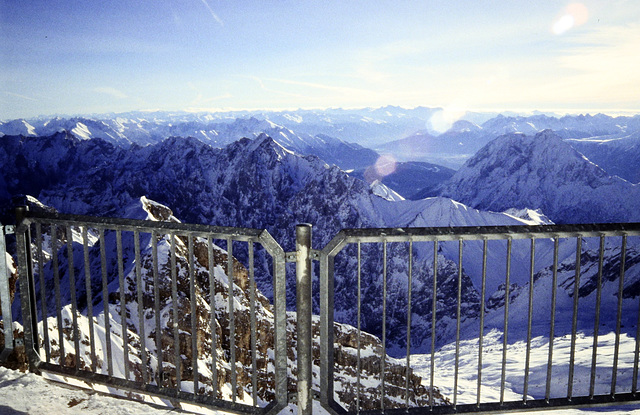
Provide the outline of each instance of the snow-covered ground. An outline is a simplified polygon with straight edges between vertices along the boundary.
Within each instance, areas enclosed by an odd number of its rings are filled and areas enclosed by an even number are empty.
[[[0,367],[0,414],[13,414],[48,415],[52,413],[63,414],[159,414],[182,413],[177,409],[157,406],[104,395],[92,390],[67,386],[30,373],[24,373]],[[494,329],[483,338],[482,401],[498,401],[500,397],[502,350],[502,334]],[[458,403],[475,403],[477,386],[477,339],[460,342],[460,370],[458,382]],[[544,398],[546,386],[546,372],[549,349],[548,339],[541,337],[532,339],[528,396],[535,398]],[[507,347],[507,370],[505,386],[505,401],[522,399],[524,358],[526,347],[525,342],[517,342]],[[568,362],[571,340],[568,335],[554,340],[551,397],[566,396],[568,366],[562,362]],[[592,337],[579,335],[576,342],[576,371],[574,386],[574,396],[589,394]],[[599,337],[598,347],[599,353],[595,394],[609,393],[611,382],[611,365],[615,340],[615,334],[608,334]],[[446,396],[453,397],[453,383],[455,344],[450,344],[435,353],[435,375],[434,382]],[[622,334],[620,345],[617,384],[620,391],[629,391],[632,377],[635,339]],[[604,408],[556,410],[543,413],[555,415],[587,415],[593,413],[622,414],[640,414],[640,404]],[[411,361],[415,372],[422,376],[424,384],[429,384],[431,355],[413,355]],[[295,413],[295,406],[291,405],[281,413]],[[324,413],[316,401],[313,413]],[[224,414],[221,412],[205,411],[209,414]]]

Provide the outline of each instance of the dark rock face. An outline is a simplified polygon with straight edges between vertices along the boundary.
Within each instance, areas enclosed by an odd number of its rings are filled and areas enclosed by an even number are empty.
[[[506,284],[502,283],[494,293],[488,299],[485,307],[489,310],[497,309],[505,305],[506,289]],[[515,298],[519,295],[523,288],[517,284],[509,284],[509,303],[512,303]]]

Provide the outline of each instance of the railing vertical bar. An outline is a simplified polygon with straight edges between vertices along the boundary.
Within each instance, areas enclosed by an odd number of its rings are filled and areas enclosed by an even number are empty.
[[[176,391],[179,392],[183,389],[181,387],[182,379],[181,356],[180,349],[179,326],[179,313],[177,277],[176,239],[176,235],[173,233],[170,234],[171,244],[170,248],[171,266],[171,290],[173,310],[173,326],[174,348],[174,362],[176,374]]]
[[[212,382],[213,398],[217,400],[218,391],[217,368],[217,337],[216,330],[217,326],[216,322],[215,281],[215,271],[212,236],[208,234],[207,239],[208,258],[209,266],[209,275],[210,321],[211,342],[212,368]]]
[[[111,342],[111,327],[109,307],[109,300],[108,285],[107,270],[106,251],[104,229],[100,228],[99,231],[99,239],[101,263],[102,301],[104,309],[103,313],[105,325],[105,334],[107,366],[107,372],[109,377],[113,376],[113,364]]]
[[[286,406],[288,402],[287,385],[287,326],[286,303],[286,255],[278,243],[271,245],[273,278],[274,342],[275,382],[274,387],[276,400],[279,406]],[[321,368],[321,383],[324,387],[321,394],[321,400],[328,401],[328,397],[333,398],[333,356],[326,344],[333,344],[333,314],[328,309],[334,305],[327,295],[324,299],[329,301],[329,307],[321,307],[325,312],[321,317],[321,339],[321,356],[327,358],[323,360],[327,366]],[[329,280],[333,280],[333,270],[327,267],[323,269],[328,272],[329,278],[321,278],[321,290],[326,293],[333,293],[333,285]],[[260,240],[264,247],[265,242],[271,244],[265,234]],[[333,267],[333,258],[327,258],[329,266]],[[326,330],[329,321],[331,321],[331,330]],[[324,284],[328,282],[328,287]]]
[[[589,397],[592,399],[595,393],[596,369],[596,365],[598,344],[598,339],[600,320],[601,294],[602,294],[602,282],[604,258],[605,241],[605,237],[603,234],[600,238],[599,264],[597,282],[596,299],[595,316],[594,329],[592,353],[591,370],[590,382]]]
[[[387,295],[387,243],[385,239],[383,243],[383,280],[382,317],[382,334],[381,363],[380,387],[381,393],[381,410],[385,410],[384,396],[385,398],[385,374],[386,352],[386,317]]]
[[[70,291],[73,329],[74,337],[74,345],[75,353],[74,360],[76,369],[80,369],[80,343],[78,326],[77,315],[77,298],[75,274],[75,267],[73,251],[73,234],[72,225],[67,225],[67,250],[68,270]]]
[[[254,245],[253,241],[247,242],[248,248],[249,276],[250,304],[250,317],[251,337],[252,363],[252,403],[255,408],[257,405],[258,374],[257,367],[257,338],[256,303],[256,286],[255,279],[254,256]]]
[[[406,367],[407,365],[405,381],[405,404],[408,409],[410,401],[410,385],[411,365],[410,361],[411,343],[411,324],[412,302],[412,286],[413,264],[413,242],[410,238],[409,245],[408,274],[408,278],[407,307],[408,305],[407,314],[407,334],[406,357]]]
[[[531,239],[530,264],[529,295],[528,298],[528,311],[527,334],[527,340],[525,364],[524,375],[523,402],[526,404],[528,397],[529,375],[532,332],[533,302],[534,280],[535,252],[535,239],[533,236]]]
[[[227,238],[227,256],[228,264],[227,262],[228,278],[229,283],[228,286],[228,300],[229,320],[230,354],[231,377],[232,397],[232,401],[235,403],[237,399],[237,383],[236,360],[236,345],[235,330],[234,285],[233,258],[233,241],[231,238]]]
[[[550,397],[552,374],[552,365],[555,330],[555,319],[556,303],[557,285],[559,238],[555,236],[554,241],[553,268],[552,275],[552,295],[551,300],[550,323],[549,344],[547,368],[545,399],[548,404]]]
[[[488,240],[484,237],[483,244],[482,269],[481,296],[480,303],[480,321],[478,345],[478,372],[476,404],[479,408],[481,401],[481,385],[482,381],[483,347],[484,323],[485,311],[486,283],[486,272],[487,256]]]
[[[457,395],[458,387],[459,365],[460,341],[461,315],[462,276],[463,262],[463,240],[461,237],[459,240],[458,265],[458,276],[457,299],[456,322],[455,362],[454,373],[453,403],[454,410],[457,406]]]
[[[58,341],[60,352],[59,364],[65,367],[65,353],[63,327],[62,312],[60,287],[59,265],[58,254],[57,237],[58,229],[56,224],[51,224],[51,245],[53,269],[54,281],[55,301],[58,331]]]
[[[155,335],[157,365],[156,376],[156,385],[162,387],[163,386],[163,358],[162,337],[161,316],[160,291],[158,253],[158,233],[154,230],[151,234],[151,240],[153,276],[153,281],[155,326],[156,336]]]
[[[48,316],[46,296],[44,272],[44,258],[42,245],[43,237],[40,223],[35,223],[36,237],[36,244],[37,254],[38,270],[40,286],[41,307],[43,327],[43,337],[45,353],[45,358],[47,363],[50,363],[51,354],[50,350],[47,315]],[[4,255],[4,251],[0,250],[0,255]],[[0,260],[0,261],[4,261],[4,256]],[[0,278],[4,278],[1,275]]]
[[[139,326],[138,330],[140,346],[141,368],[143,384],[147,385],[148,381],[147,358],[146,353],[146,342],[145,323],[144,302],[142,280],[141,255],[140,244],[140,238],[139,231],[135,230],[134,233],[134,247],[135,263],[136,285],[137,298],[138,320]]]
[[[502,360],[500,392],[500,404],[504,405],[504,400],[506,377],[506,365],[508,341],[508,323],[509,317],[510,295],[510,284],[511,264],[512,242],[512,238],[508,238],[507,243],[506,273],[505,276],[505,293],[504,316]]]
[[[87,304],[87,317],[89,324],[90,345],[91,365],[91,369],[94,373],[96,371],[97,363],[95,343],[95,338],[93,316],[92,283],[89,258],[88,235],[88,230],[86,226],[82,227],[83,250],[85,277],[85,284]]]
[[[198,371],[198,351],[197,347],[198,341],[197,312],[197,302],[195,284],[195,275],[194,270],[195,266],[194,261],[194,236],[188,234],[188,255],[189,273],[190,307],[191,319],[190,317],[191,332],[192,366],[193,379],[194,395],[198,395],[199,386]]]
[[[120,313],[124,360],[124,371],[125,379],[129,380],[129,348],[128,337],[127,316],[125,292],[124,269],[123,258],[122,234],[121,230],[116,230],[116,236],[117,254],[118,272],[120,295]]]
[[[626,234],[622,236],[622,240],[620,266],[620,273],[618,289],[617,319],[616,322],[616,337],[614,349],[614,353],[612,371],[612,378],[610,395],[613,396],[615,395],[617,379],[618,359],[619,355],[620,337],[622,314],[622,308],[624,284],[625,270],[626,256],[627,236]]]
[[[580,283],[582,243],[582,238],[580,235],[576,241],[576,249],[575,272],[574,282],[573,301],[572,328],[571,342],[570,351],[569,370],[567,392],[567,399],[571,401],[573,394],[574,371],[575,367],[575,354],[577,330],[578,304]]]
[[[433,274],[432,297],[432,303],[431,336],[431,345],[430,368],[430,385],[429,406],[431,410],[433,410],[434,400],[434,388],[435,366],[435,354],[436,322],[437,300],[437,268],[438,260],[437,262],[438,254],[438,240],[433,240]]]
[[[361,244],[359,241],[357,244],[357,340],[357,371],[356,375],[357,379],[356,384],[356,412],[359,413],[360,411],[361,382],[361,349],[360,351],[361,343]]]

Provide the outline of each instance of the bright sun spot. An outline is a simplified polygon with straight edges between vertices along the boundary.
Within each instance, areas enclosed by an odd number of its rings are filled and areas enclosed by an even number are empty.
[[[559,19],[556,22],[553,26],[553,32],[558,35],[562,34],[566,32],[571,29],[574,25],[574,17],[568,14],[563,16]]]
[[[589,13],[587,7],[580,3],[572,3],[566,7],[562,14],[554,23],[552,27],[552,32],[557,35],[563,34],[573,28],[584,24],[588,19]]]
[[[461,109],[455,108],[445,108],[441,110],[434,113],[429,120],[427,125],[430,129],[435,131],[439,133],[444,133],[452,127],[453,123],[459,120],[467,111]]]

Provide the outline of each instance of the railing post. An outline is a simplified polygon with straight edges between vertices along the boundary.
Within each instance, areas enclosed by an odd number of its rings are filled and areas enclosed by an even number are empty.
[[[26,214],[28,210],[28,206],[17,206],[15,209],[16,221],[16,227],[15,231],[18,261],[18,276],[20,292],[21,307],[24,332],[25,350],[31,372],[37,372],[37,366],[40,362],[38,354],[39,345],[35,291],[32,269],[29,225],[25,221]]]
[[[311,234],[312,226],[308,224],[298,224],[296,228],[296,273],[297,283],[296,287],[297,301],[297,366],[298,370],[297,383],[298,413],[304,415],[312,415],[312,397],[311,393],[312,379],[312,303],[311,266]]]
[[[13,321],[11,309],[11,300],[9,282],[9,275],[6,256],[5,228],[0,222],[0,299],[3,324],[4,324],[4,349],[0,357],[0,361],[6,360],[13,350]]]

